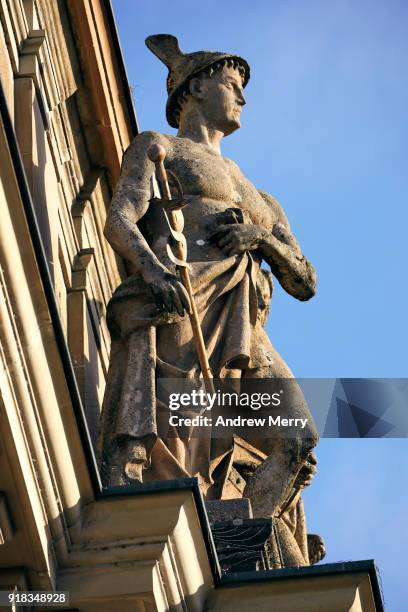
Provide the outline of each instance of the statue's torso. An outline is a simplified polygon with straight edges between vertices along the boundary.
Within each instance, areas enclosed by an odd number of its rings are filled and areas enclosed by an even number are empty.
[[[218,260],[225,258],[225,254],[216,246],[209,244],[208,236],[218,213],[222,212],[229,208],[239,208],[243,210],[247,222],[265,227],[272,227],[274,220],[273,212],[264,201],[255,187],[241,172],[237,164],[215,152],[209,147],[184,138],[165,136],[162,141],[167,151],[165,166],[176,175],[182,185],[184,196],[199,196],[182,209],[185,222],[184,234],[187,240],[189,261]],[[150,243],[153,250],[159,257],[164,256],[168,233],[161,208],[151,206],[144,220],[144,225],[151,238]]]

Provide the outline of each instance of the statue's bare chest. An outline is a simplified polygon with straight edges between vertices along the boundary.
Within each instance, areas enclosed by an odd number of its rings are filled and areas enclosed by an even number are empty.
[[[192,142],[186,139],[175,138],[171,140],[171,146],[166,146],[167,152],[165,167],[177,176],[185,196],[197,196],[188,200],[188,205],[183,208],[184,225],[184,233],[187,239],[189,261],[218,260],[226,257],[217,246],[212,246],[208,241],[209,235],[214,229],[218,214],[229,208],[242,208],[247,222],[272,228],[273,220],[271,211],[251,182],[243,176],[238,166],[229,159],[224,158],[207,147]],[[144,226],[151,246],[161,260],[165,260],[165,246],[167,242],[168,230],[161,210],[153,205],[145,217]]]
[[[199,195],[204,198],[229,201],[233,198],[234,186],[226,164],[222,157],[204,147],[183,139],[185,142],[175,144],[169,152],[166,161],[166,166],[176,174],[183,188],[184,193],[191,195]]]
[[[214,206],[220,210],[233,206],[241,207],[246,212],[254,224],[269,224],[270,212],[257,190],[251,182],[243,176],[238,166],[228,159],[224,158],[209,148],[185,139],[175,138],[172,142],[172,146],[166,159],[166,165],[178,178],[186,195],[195,195],[207,201],[210,209]],[[206,214],[202,207],[202,213]]]

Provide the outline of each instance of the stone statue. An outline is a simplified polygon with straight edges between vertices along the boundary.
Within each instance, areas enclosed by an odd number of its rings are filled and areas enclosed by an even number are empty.
[[[161,207],[151,204],[154,166],[146,154],[152,144],[163,146],[166,152],[165,166],[179,179],[187,205],[183,209],[192,287],[212,371],[219,378],[271,378],[294,379],[291,371],[272,345],[263,327],[272,293],[272,275],[259,267],[264,260],[284,289],[298,300],[308,300],[315,294],[316,274],[292,233],[286,215],[274,197],[256,188],[233,161],[221,155],[220,141],[240,127],[240,115],[245,102],[243,90],[250,77],[248,62],[238,56],[217,52],[182,53],[174,35],[148,36],[146,45],[168,68],[166,113],[169,124],[178,130],[177,136],[145,131],[136,137],[124,155],[122,170],[112,201],[105,229],[106,238],[128,265],[129,277],[117,288],[109,304],[107,316],[112,342],[110,364],[102,413],[99,451],[104,485],[120,485],[149,480],[197,476],[207,500],[232,496],[231,473],[240,474],[241,495],[250,499],[255,517],[279,516],[297,549],[287,564],[301,565],[317,561],[324,555],[323,542],[316,536],[307,542],[300,493],[314,475],[316,462],[312,451],[319,437],[302,394],[296,384],[290,386],[290,401],[285,401],[285,418],[307,418],[307,425],[301,436],[205,442],[193,438],[187,442],[174,436],[166,440],[157,437],[156,413],[160,400],[156,387],[157,378],[195,378],[200,372],[189,316],[190,302],[167,248],[169,232]]]

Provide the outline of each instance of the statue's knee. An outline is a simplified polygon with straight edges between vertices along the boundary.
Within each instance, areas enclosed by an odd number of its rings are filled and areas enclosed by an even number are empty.
[[[319,435],[315,427],[310,427],[307,431],[305,427],[304,434],[300,440],[298,440],[298,456],[305,459],[317,444],[319,440]]]
[[[314,425],[308,427],[306,426],[302,431],[302,435],[298,437],[292,439],[290,444],[293,455],[301,461],[305,459],[317,444],[319,439],[319,435]]]
[[[307,446],[308,445],[310,449],[314,448],[317,444],[320,438],[319,433],[313,421],[312,422],[308,421],[308,422],[304,429],[303,433],[303,437],[306,441]]]

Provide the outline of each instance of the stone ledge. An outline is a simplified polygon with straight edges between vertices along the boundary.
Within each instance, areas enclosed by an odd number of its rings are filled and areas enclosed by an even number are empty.
[[[188,610],[199,612],[203,610],[205,601],[214,586],[214,577],[220,577],[201,495],[196,479],[185,479],[177,481],[167,481],[106,490],[83,510],[81,524],[70,530],[72,544],[68,556],[59,560],[60,566],[57,575],[57,589],[70,592],[70,604],[84,612],[107,610],[125,612],[146,604],[149,610],[184,610],[188,601]]]
[[[383,602],[377,569],[373,560],[366,561],[346,562],[270,571],[232,573],[225,576],[218,582],[217,587],[207,602],[207,609],[213,612],[235,612],[255,609],[259,612],[268,612],[272,609],[282,612],[328,612],[345,612],[384,612]]]

